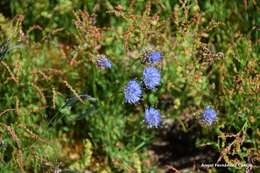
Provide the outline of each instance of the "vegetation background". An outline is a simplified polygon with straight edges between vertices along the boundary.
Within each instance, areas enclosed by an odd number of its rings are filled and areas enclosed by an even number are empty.
[[[260,72],[260,3],[256,0],[200,0],[78,0],[0,0],[0,7],[0,152],[0,172],[100,172],[104,173],[117,172],[219,172],[256,172],[260,170],[260,101],[259,96]],[[163,54],[163,60],[160,65],[162,72],[162,82],[155,92],[148,92],[143,97],[143,102],[136,105],[125,105],[123,91],[128,79],[139,78],[145,66],[142,62],[144,49],[158,50]],[[148,128],[144,121],[143,108],[150,105],[161,110],[162,122],[159,128]],[[217,122],[210,126],[201,122],[201,113],[208,104],[219,112]],[[112,68],[107,70],[98,68],[95,63],[98,54],[103,54],[110,58],[113,63]],[[201,163],[235,164],[235,167],[202,167]]]

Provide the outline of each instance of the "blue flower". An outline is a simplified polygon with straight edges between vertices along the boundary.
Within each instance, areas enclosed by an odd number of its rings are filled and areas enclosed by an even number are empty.
[[[208,106],[204,109],[203,116],[203,120],[207,123],[211,125],[215,120],[216,122],[217,115],[216,111]]]
[[[112,66],[112,64],[110,60],[103,55],[101,55],[97,60],[97,66],[98,66],[102,68],[109,68],[109,70]]]
[[[160,52],[158,51],[155,51],[151,52],[148,56],[148,62],[152,64],[153,64],[161,60],[162,58],[162,56]]]
[[[150,108],[146,108],[145,110],[145,114],[144,117],[145,121],[148,125],[149,128],[155,127],[159,127],[161,119],[160,117],[160,113],[159,110],[155,109],[151,107]]]
[[[143,75],[143,79],[145,86],[149,89],[156,89],[154,88],[160,84],[160,81],[161,77],[160,72],[157,68],[153,67],[146,67],[144,70]]]
[[[142,94],[142,92],[141,88],[139,84],[136,80],[130,80],[124,89],[125,100],[128,104],[129,103],[133,104],[138,102],[139,101]]]

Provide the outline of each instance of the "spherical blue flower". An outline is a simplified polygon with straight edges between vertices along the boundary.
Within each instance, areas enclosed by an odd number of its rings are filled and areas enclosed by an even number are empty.
[[[124,89],[125,100],[128,104],[129,103],[133,104],[138,102],[139,101],[142,94],[142,92],[141,88],[139,84],[136,80],[130,80]]]
[[[103,55],[101,55],[97,60],[97,66],[98,66],[102,68],[109,68],[109,70],[112,66],[112,64],[110,60]]]
[[[145,86],[149,89],[156,89],[154,88],[160,84],[160,81],[161,77],[160,72],[157,68],[153,67],[146,67],[144,70],[143,75],[143,79]]]
[[[203,120],[207,123],[211,125],[215,120],[216,122],[217,115],[216,111],[208,106],[204,109],[203,116]]]
[[[159,127],[161,119],[160,117],[160,113],[159,110],[155,109],[151,107],[150,108],[146,108],[145,110],[145,114],[144,117],[145,121],[148,125],[149,128],[155,127]]]
[[[149,63],[153,64],[161,60],[162,58],[162,56],[160,52],[158,51],[154,51],[152,52],[148,55],[148,59]]]

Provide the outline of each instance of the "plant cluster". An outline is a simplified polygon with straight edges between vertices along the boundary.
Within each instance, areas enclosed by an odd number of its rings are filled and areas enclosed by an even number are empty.
[[[82,0],[44,0],[32,1],[0,0],[0,172],[84,172],[88,171],[106,173],[129,172],[146,173],[188,170],[190,172],[233,172],[258,171],[260,159],[260,107],[259,92],[260,85],[259,9],[259,4],[255,0],[241,1],[232,1],[154,0],[137,1],[117,0],[92,1]],[[202,163],[229,165],[237,165],[232,167],[201,167]]]

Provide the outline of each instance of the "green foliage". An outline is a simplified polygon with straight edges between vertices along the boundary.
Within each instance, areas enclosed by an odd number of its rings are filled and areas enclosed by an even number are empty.
[[[10,1],[4,0],[0,4],[7,4],[9,8],[0,7],[0,30],[1,34],[0,83],[0,172],[54,172],[60,169],[78,171],[90,170],[94,172],[167,172],[160,167],[156,156],[151,153],[153,143],[169,129],[169,125],[175,127],[178,134],[192,134],[188,137],[194,140],[194,152],[208,147],[215,157],[207,158],[209,163],[243,164],[260,162],[260,116],[259,85],[260,81],[259,70],[260,58],[259,49],[259,8],[254,0],[248,1],[248,5],[235,1],[175,1],[170,0],[160,1],[145,1],[107,0],[90,1],[70,0]],[[147,49],[157,50],[163,53],[163,60],[158,66],[162,71],[162,79],[160,87],[154,92],[146,92],[141,103],[136,105],[125,105],[123,95],[124,85],[132,78],[139,80],[145,66],[143,62],[143,52]],[[160,110],[163,117],[161,128],[149,129],[143,121],[144,107],[152,105]],[[218,120],[211,128],[200,121],[202,109],[209,104],[218,112]],[[100,69],[95,65],[98,54],[103,54],[110,58],[113,64],[111,69]],[[240,167],[224,169],[230,172],[245,171]],[[217,168],[211,167],[210,172],[222,172]],[[11,9],[9,16],[4,16],[6,9]],[[196,170],[201,169],[200,163],[195,163]]]

